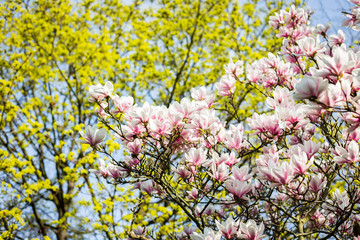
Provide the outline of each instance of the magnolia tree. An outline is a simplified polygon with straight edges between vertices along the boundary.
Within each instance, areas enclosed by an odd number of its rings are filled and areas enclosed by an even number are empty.
[[[328,25],[310,26],[310,10],[292,7],[287,11],[283,11],[270,18],[270,24],[278,33],[278,37],[283,39],[282,51],[276,55],[272,54],[245,67],[242,61],[230,62],[225,67],[225,74],[216,85],[217,96],[204,86],[191,90],[191,98],[185,98],[168,106],[136,105],[132,97],[115,95],[112,83],[90,86],[90,101],[97,105],[97,113],[103,129],[87,127],[82,140],[106,156],[106,160],[99,160],[99,170],[92,170],[112,182],[133,184],[140,194],[175,204],[180,207],[187,217],[179,228],[183,231],[171,237],[178,239],[246,239],[250,240],[267,239],[360,239],[360,191],[358,187],[360,179],[359,161],[360,119],[360,97],[357,92],[360,88],[360,49],[356,46],[350,48],[345,45],[345,37],[340,29],[336,35],[327,35]],[[238,112],[238,106],[231,104],[237,81],[247,83],[267,96],[266,105],[268,112],[261,114],[254,113],[252,117],[244,121],[236,117],[230,122],[225,122],[227,112]],[[121,156],[110,154],[103,142],[108,132],[116,136],[123,144],[124,150]],[[150,230],[133,224],[127,235],[133,239],[152,239]],[[355,5],[345,25],[356,28],[360,20],[360,0],[352,0]],[[219,108],[218,100],[227,102],[226,108]]]

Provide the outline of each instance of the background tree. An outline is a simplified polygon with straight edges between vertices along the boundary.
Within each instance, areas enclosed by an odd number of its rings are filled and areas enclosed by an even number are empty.
[[[134,1],[127,3],[116,1],[37,1],[6,1],[1,3],[0,34],[1,54],[0,61],[1,91],[0,146],[1,193],[0,214],[0,228],[2,239],[50,238],[59,240],[92,238],[123,239],[130,224],[147,225],[151,229],[160,229],[158,238],[167,238],[170,231],[183,229],[176,221],[185,216],[181,210],[169,212],[169,202],[150,202],[148,197],[134,195],[133,190],[105,184],[87,171],[99,156],[85,145],[77,144],[78,132],[88,125],[94,124],[96,119],[91,113],[92,107],[87,101],[88,86],[96,82],[111,80],[122,93],[132,95],[139,102],[144,99],[168,105],[188,94],[189,89],[201,83],[207,84],[215,82],[222,74],[222,66],[231,57],[245,61],[259,59],[267,52],[278,50],[280,41],[270,36],[272,32],[266,25],[269,16],[276,10],[285,6],[283,1],[249,1],[242,3],[235,1]],[[233,105],[247,104],[242,110],[230,113],[230,119],[246,117],[258,104],[261,97],[240,84],[238,91],[232,100]],[[109,152],[119,149],[118,142],[108,139]],[[141,212],[136,219],[130,209]],[[137,196],[143,199],[140,205],[135,204]]]

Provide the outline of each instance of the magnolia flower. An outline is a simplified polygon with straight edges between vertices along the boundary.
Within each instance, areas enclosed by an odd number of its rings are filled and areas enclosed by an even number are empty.
[[[252,240],[259,240],[267,236],[263,235],[264,227],[263,223],[262,223],[258,226],[254,220],[248,220],[246,224],[241,222],[238,234],[238,237],[243,239]]]
[[[140,185],[140,190],[144,191],[148,194],[151,195],[155,190],[153,186],[153,183],[150,181],[143,181],[145,182],[141,182]]]
[[[236,87],[235,86],[235,82],[236,82],[235,78],[230,75],[225,75],[221,78],[220,82],[216,83],[215,85],[219,92],[219,95],[222,96],[228,96],[234,93]]]
[[[114,114],[121,113],[125,113],[132,107],[134,103],[134,99],[130,96],[125,97],[125,96],[120,97],[117,95],[113,97],[114,104],[118,110],[116,110],[115,109]]]
[[[316,39],[312,37],[309,37],[303,38],[297,41],[298,45],[302,51],[303,55],[307,56],[308,57],[314,57],[316,54],[324,52],[326,50],[325,45],[326,47],[326,42],[320,43],[320,40],[319,35]]]
[[[359,152],[359,147],[358,143],[352,140],[346,149],[340,146],[336,146],[335,150],[337,155],[339,155],[334,157],[334,162],[336,162],[338,164],[348,163],[353,164],[360,161]]]
[[[320,102],[327,106],[334,107],[342,104],[343,100],[345,100],[343,95],[345,87],[343,89],[339,81],[336,85],[332,84],[329,84],[327,91],[322,92],[319,97],[318,99],[319,101]]]
[[[212,170],[212,175],[210,172],[209,174],[215,179],[221,182],[225,180],[229,175],[228,166],[224,163],[223,163],[218,166],[215,165],[217,164],[212,164],[211,168]]]
[[[332,195],[331,201],[330,199],[327,204],[325,203],[324,202],[323,207],[331,211],[346,210],[351,205],[349,202],[349,197],[347,191],[343,191],[342,194],[338,188],[336,188]]]
[[[348,51],[342,47],[333,47],[332,54],[332,56],[326,55],[322,56],[319,60],[322,65],[320,69],[315,71],[313,75],[317,77],[324,77],[331,76],[340,77],[347,71],[348,71],[354,66],[355,62],[352,60]]]
[[[183,230],[186,235],[189,236],[194,232],[194,229],[192,227],[184,226],[184,229]]]
[[[142,152],[142,143],[140,139],[136,139],[132,142],[129,142],[127,145],[127,147],[132,154],[137,155]]]
[[[109,177],[109,172],[105,164],[105,161],[102,159],[100,159],[99,162],[99,167],[98,171],[97,169],[90,169],[90,172],[92,172],[99,176],[101,176],[105,178]]]
[[[137,226],[137,228],[133,230],[133,231],[136,235],[141,236],[145,234],[146,232],[146,231],[145,227]]]
[[[295,90],[294,99],[297,100],[309,99],[313,97],[319,97],[319,95],[323,92],[327,90],[328,86],[328,81],[323,79],[324,78],[318,78],[306,76],[296,85]]]
[[[310,168],[314,161],[314,158],[311,158],[309,162],[307,156],[304,152],[301,152],[301,153],[297,155],[293,155],[290,160],[294,168],[295,173],[298,174],[302,175],[306,173],[306,171]]]
[[[238,126],[231,125],[227,135],[226,134],[226,139],[225,143],[228,148],[233,149],[237,151],[239,151],[244,148],[246,148],[248,147],[248,143],[245,141],[244,137],[243,126],[239,124]]]
[[[300,149],[301,147],[302,151],[304,151],[307,156],[308,160],[309,159],[313,156],[318,152],[320,148],[320,144],[318,143],[316,143],[312,141],[307,141],[302,145],[300,145]]]
[[[220,240],[221,238],[221,232],[216,232],[216,233],[210,228],[206,227],[203,234],[195,233],[191,234],[191,239],[196,240]]]
[[[108,103],[106,102],[102,102],[98,108],[96,108],[96,111],[98,115],[99,116],[103,119],[105,119],[110,115],[106,113],[105,110],[108,106]]]
[[[319,34],[323,36],[326,36],[326,34],[331,27],[331,25],[332,24],[328,23],[326,25],[325,23],[325,27],[323,24],[318,24],[315,29],[314,32],[315,34]]]
[[[239,169],[237,166],[233,166],[231,170],[234,178],[240,181],[245,181],[249,180],[252,176],[253,175],[252,173],[248,174],[249,170],[249,167],[247,166],[243,166]]]
[[[345,16],[349,18],[343,22],[342,26],[347,26],[351,28],[356,31],[359,31],[360,29],[359,25],[358,25],[360,22],[360,10],[359,6],[357,6],[353,8],[352,7],[351,14],[345,14]],[[354,2],[356,0],[349,0],[352,2],[358,5],[358,4]]]
[[[186,178],[190,177],[191,173],[192,172],[188,171],[186,167],[182,165],[180,165],[175,169],[172,170],[178,174],[180,178],[184,179],[188,179]]]
[[[199,88],[193,88],[191,91],[191,97],[196,100],[199,101],[203,101],[206,103],[206,107],[209,109],[215,100],[215,94],[212,93],[206,90],[207,89],[203,86]]]
[[[269,97],[266,100],[267,106],[272,109],[274,109],[279,106],[285,107],[286,108],[290,107],[294,105],[294,101],[291,96],[293,94],[286,88],[284,88],[277,86],[273,92],[273,98]]]
[[[226,221],[225,223],[221,224],[216,220],[215,219],[216,225],[221,233],[225,236],[225,238],[229,239],[236,235],[238,230],[238,226],[237,221],[236,223],[232,217],[229,217]]]
[[[293,180],[295,172],[295,170],[294,166],[290,163],[286,162],[282,162],[281,165],[273,169],[274,176],[276,177],[276,182],[277,182],[283,185],[287,185]]]
[[[235,63],[233,63],[232,58],[226,66],[225,64],[225,72],[226,74],[231,76],[235,78],[239,77],[240,75],[244,73],[243,66],[244,62],[239,60]]]
[[[102,101],[102,99],[106,97],[111,96],[114,89],[114,87],[112,83],[108,81],[109,82],[106,82],[104,86],[100,84],[90,86],[89,91],[90,96],[89,101],[92,102],[98,102]]]
[[[185,152],[185,158],[187,163],[194,166],[198,166],[196,167],[203,165],[206,161],[206,150],[200,149],[191,148],[186,154]]]
[[[323,225],[326,221],[326,217],[318,210],[316,210],[316,211],[312,217],[311,218],[314,222],[315,220],[316,225],[319,226]]]
[[[244,196],[252,190],[252,184],[248,183],[245,181],[240,181],[236,179],[234,180],[230,180],[225,182],[225,185],[228,191],[234,195],[234,197],[238,197],[236,198],[247,200],[248,198]]]
[[[335,35],[330,35],[329,40],[329,45],[332,46],[336,45],[340,45],[345,42],[345,34],[342,32],[344,31],[338,30],[338,34],[337,35],[333,34]]]
[[[106,129],[94,129],[93,127],[89,126],[87,126],[85,130],[85,133],[81,131],[80,130],[80,134],[85,140],[80,139],[78,142],[83,143],[89,144],[90,146],[95,147],[105,139],[106,135]]]
[[[321,175],[310,174],[312,175],[310,177],[311,179],[309,183],[309,186],[312,191],[316,193],[323,189],[326,185],[327,182],[325,178],[324,181]]]
[[[123,178],[127,176],[129,171],[128,170],[123,168],[119,166],[113,165],[115,164],[110,163],[107,167],[107,170],[108,172],[114,179]]]
[[[188,195],[188,197],[186,197],[190,200],[194,200],[198,198],[198,190],[196,189],[192,189],[191,191],[187,191]]]
[[[237,159],[234,152],[229,153],[231,154],[225,153],[226,154],[221,154],[221,156],[219,156],[215,151],[212,156],[212,162],[216,164],[216,166],[220,165],[221,163],[225,163],[226,165],[231,167],[233,165],[239,162],[240,160],[241,159]]]

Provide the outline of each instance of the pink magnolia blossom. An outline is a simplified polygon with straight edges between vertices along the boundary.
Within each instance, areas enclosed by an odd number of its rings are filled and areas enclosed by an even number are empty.
[[[167,136],[172,132],[173,128],[172,122],[168,119],[168,109],[164,108],[154,108],[154,110],[148,122],[148,128],[150,132],[150,133],[153,137],[157,138],[161,136]]]
[[[344,140],[348,140],[349,141],[354,140],[352,141],[358,142],[360,139],[360,129],[358,128],[357,128],[353,130],[351,129],[353,128],[349,128],[345,133],[344,136]]]
[[[83,143],[89,144],[90,146],[95,147],[105,139],[106,135],[106,129],[94,129],[93,127],[89,126],[87,126],[85,130],[85,133],[81,131],[79,132],[80,134],[85,140],[78,140],[78,142]]]
[[[294,170],[296,174],[300,174],[301,175],[306,174],[307,170],[311,167],[314,161],[314,160],[312,157],[309,162],[307,156],[304,152],[301,152],[300,154],[292,156],[290,161],[294,167]]]
[[[323,204],[323,207],[331,211],[335,211],[336,213],[340,213],[350,207],[349,198],[347,191],[343,191],[342,194],[338,188],[336,188],[332,195],[332,198],[328,202]]]
[[[133,108],[135,109],[129,113],[130,116],[133,121],[137,124],[143,123],[143,124],[148,122],[151,117],[151,115],[154,111],[154,109],[149,103],[145,102],[142,107]]]
[[[331,27],[331,25],[332,24],[329,23],[325,24],[325,26],[322,24],[318,24],[315,29],[314,32],[316,34],[323,35],[321,36],[326,36],[326,35],[328,31]]]
[[[356,31],[359,31],[360,29],[359,25],[360,21],[360,10],[359,6],[356,6],[351,9],[351,13],[348,13],[344,15],[349,18],[343,22],[342,25],[343,26],[347,26],[351,28]],[[349,0],[352,2],[358,5],[358,3],[354,2],[352,1],[354,0]]]
[[[106,102],[102,102],[98,108],[96,108],[96,111],[99,117],[103,118],[101,119],[105,119],[109,116],[111,116],[107,113],[106,113],[105,109],[108,107],[108,103]]]
[[[312,191],[316,193],[320,191],[325,187],[327,183],[326,179],[323,179],[322,175],[311,174],[310,179],[309,186]]]
[[[197,233],[196,232],[190,235],[192,240],[220,240],[222,235],[221,236],[221,232],[216,232],[216,233],[210,228],[206,227],[204,230],[204,233],[201,234]]]
[[[240,181],[236,179],[234,180],[229,180],[225,182],[225,185],[228,191],[234,195],[234,197],[238,198],[239,199],[243,199],[247,200],[248,198],[244,196],[252,190],[252,184],[245,181]]]
[[[290,163],[286,162],[283,162],[275,168],[273,168],[273,173],[275,177],[276,180],[275,181],[280,184],[283,185],[287,185],[293,180],[295,172],[295,170],[294,166]]]
[[[277,167],[277,164],[274,162],[272,161],[270,161],[266,163],[268,165],[264,166],[258,165],[256,171],[257,171],[257,175],[258,179],[262,180],[266,180],[270,182],[273,182],[278,181],[276,176],[275,175],[273,170]],[[277,185],[279,185],[278,183]]]
[[[332,56],[326,55],[322,56],[319,60],[320,60],[320,64],[322,64],[320,69],[315,71],[314,74],[315,77],[325,77],[329,76],[342,77],[342,75],[351,69],[354,65],[354,61],[351,60],[350,56],[348,51],[342,47],[333,47],[332,54]]]
[[[244,62],[239,60],[235,63],[233,63],[232,58],[226,66],[225,64],[225,73],[228,75],[232,76],[233,78],[237,78],[242,74],[244,73],[243,66]]]
[[[192,189],[191,191],[187,191],[188,196],[187,198],[191,200],[196,200],[198,198],[199,194],[198,190],[196,189]]]
[[[125,113],[132,107],[134,103],[134,99],[130,96],[124,96],[118,97],[120,96],[116,95],[113,97],[114,105],[116,106],[117,110],[114,111],[114,114],[121,113]]]
[[[302,105],[298,104],[298,105],[290,107],[291,108],[280,107],[280,106],[275,109],[275,114],[276,116],[280,121],[279,127],[284,130],[294,129],[298,129],[303,127],[309,123],[309,119],[305,119],[306,115],[304,109]]]
[[[218,94],[221,96],[228,96],[234,93],[236,87],[235,86],[235,82],[236,82],[235,78],[230,75],[225,75],[221,78],[220,82],[216,83],[215,85],[218,90]]]
[[[137,157],[133,157],[127,156],[126,158],[125,156],[124,162],[129,168],[133,168],[134,167],[140,163],[139,159]]]
[[[294,99],[296,100],[300,100],[314,98],[312,97],[318,98],[320,94],[328,89],[328,81],[321,78],[318,78],[306,76],[296,85],[295,90]]]
[[[107,167],[108,172],[111,176],[112,178],[116,179],[123,178],[127,176],[129,172],[130,171],[119,166],[113,165],[115,164],[110,163]]]
[[[207,91],[205,87],[203,86],[195,89],[194,87],[191,91],[191,97],[199,101],[205,100],[207,96]]]
[[[347,147],[348,148],[344,148],[340,146],[336,146],[335,151],[336,149],[337,156],[334,157],[334,162],[338,163],[336,164],[340,164],[347,163],[354,164],[360,161],[359,150],[359,146],[357,142],[353,141],[351,141]]]
[[[329,85],[327,91],[322,92],[319,97],[319,102],[323,103],[324,105],[332,107],[339,106],[343,104],[343,101],[347,98],[342,94],[344,93],[343,88],[342,88],[340,83],[339,82],[335,85],[333,84]]]
[[[263,235],[264,230],[264,226],[262,222],[259,226],[258,226],[254,220],[248,220],[246,223],[240,222],[240,226],[238,234],[238,237],[243,239],[250,240],[259,240],[267,236],[265,235]]]
[[[114,87],[112,83],[108,81],[109,82],[106,82],[104,86],[100,84],[90,86],[89,91],[90,98],[89,99],[90,102],[99,102],[103,100],[103,98],[110,96],[111,96],[114,89]]]
[[[213,178],[221,182],[222,182],[228,178],[229,174],[228,166],[224,163],[223,163],[218,166],[215,165],[217,164],[212,164],[211,167],[212,173],[209,173]]]
[[[269,25],[273,27],[273,29],[277,29],[282,24],[284,24],[285,20],[284,22],[284,18],[283,9],[282,11],[281,9],[280,14],[279,13],[275,13],[275,16],[270,16],[269,21]]]
[[[187,164],[198,167],[206,163],[206,150],[192,148],[186,153],[185,154],[185,159],[187,163]]]
[[[197,110],[197,105],[192,102],[187,98],[183,98],[180,102],[175,102],[170,105],[169,110],[170,113],[175,113],[177,112],[182,114],[183,118],[188,119],[192,113],[196,112]]]
[[[136,139],[132,142],[129,142],[127,145],[127,147],[132,154],[137,155],[142,152],[142,141],[140,139]]]
[[[211,93],[203,86],[201,87],[196,89],[192,89],[191,92],[191,97],[198,101],[203,101],[206,103],[206,107],[209,108],[211,107],[215,100],[215,95]]]
[[[283,135],[283,130],[281,129],[279,123],[280,125],[279,119],[274,115],[268,116],[264,114],[258,115],[260,114],[254,113],[253,118],[249,120],[249,125],[251,129],[255,130],[255,134],[257,134],[262,133],[264,137],[271,139],[277,140],[279,136]]]
[[[220,224],[216,219],[215,222],[217,227],[222,234],[226,239],[231,239],[232,237],[237,235],[238,229],[238,223],[234,221],[235,220],[231,217],[230,217],[222,224]]]
[[[240,125],[234,126],[235,125],[230,125],[230,131],[229,129],[227,136],[226,134],[226,139],[225,143],[226,145],[229,149],[233,149],[237,151],[241,151],[243,148],[247,148],[248,147],[248,143],[245,141],[244,136],[243,126],[239,124]]]
[[[281,86],[277,86],[273,92],[273,98],[269,97],[266,100],[267,106],[272,109],[274,109],[279,106],[285,107],[290,107],[294,105],[295,104],[291,96],[292,96],[292,93],[288,90],[290,89],[279,87]]]
[[[233,166],[231,169],[231,171],[233,175],[234,179],[236,179],[240,181],[246,181],[250,179],[253,175],[253,173],[248,174],[249,170],[249,167],[247,166],[243,166],[240,168],[236,167],[238,166]]]
[[[262,77],[262,73],[261,72],[258,68],[258,62],[254,62],[252,65],[247,67],[247,72],[246,70],[247,78],[249,81],[253,83],[257,83]]]
[[[318,227],[319,227],[325,224],[326,222],[326,218],[323,214],[323,213],[318,210],[317,210],[311,218],[311,220],[315,221],[315,222],[317,226]]]
[[[155,189],[152,182],[150,181],[143,181],[145,182],[141,182],[140,185],[140,190],[145,191],[147,194],[152,195],[155,191]]]
[[[229,153],[231,154],[226,154],[222,155],[225,159],[224,163],[228,166],[230,167],[239,162],[240,162],[241,159],[237,158],[236,157],[234,152]]]
[[[304,152],[307,156],[308,160],[309,159],[313,156],[318,152],[320,148],[320,144],[312,141],[307,141],[303,143],[305,144],[300,145],[300,147]]]
[[[279,153],[266,153],[268,154],[260,155],[256,160],[257,167],[258,166],[264,166],[268,167],[270,163],[271,164],[276,164],[278,162],[279,158]]]
[[[305,37],[307,38],[303,38],[297,41],[298,45],[300,48],[302,52],[305,56],[313,58],[315,55],[321,53],[325,51],[326,42],[320,43],[320,39],[319,37],[315,38],[311,37]]]
[[[241,159],[237,159],[234,152],[231,152],[229,155],[228,153],[222,154],[219,156],[215,151],[212,155],[212,162],[216,164],[216,166],[220,165],[220,164],[224,163],[228,166],[232,166],[234,164],[239,162],[240,160]]]
[[[134,233],[139,236],[143,236],[146,232],[146,231],[145,227],[137,226],[137,228],[133,230]]]
[[[179,165],[175,170],[174,168],[174,172],[176,172],[180,177],[184,179],[188,179],[191,175],[191,173],[185,166],[181,165]]]
[[[128,120],[127,125],[122,125],[121,130],[122,128],[122,132],[125,136],[127,138],[131,140],[132,140],[134,136],[141,135],[146,130],[144,126],[140,124],[139,125],[137,121],[129,121]],[[119,136],[120,139],[123,139],[121,138],[123,137]]]
[[[330,46],[339,45],[343,44],[345,41],[345,34],[342,32],[344,31],[338,30],[338,34],[336,35],[334,34],[329,36],[329,42]]]
[[[215,114],[215,110],[203,109],[201,111],[196,114],[195,113],[193,114],[190,122],[185,125],[186,129],[191,130],[192,130],[194,135],[198,137],[202,136],[205,132],[209,132],[215,134],[220,131],[221,128],[223,128],[223,125],[217,116]]]
[[[98,171],[97,169],[90,169],[90,172],[92,172],[99,176],[101,176],[105,178],[109,177],[110,174],[105,164],[105,161],[102,159],[100,159],[99,162],[99,167]]]

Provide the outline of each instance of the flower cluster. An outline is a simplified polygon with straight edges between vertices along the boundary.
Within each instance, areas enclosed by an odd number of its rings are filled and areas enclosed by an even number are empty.
[[[343,26],[347,26],[352,28],[357,31],[359,31],[360,29],[358,25],[360,22],[360,1],[358,0],[349,0],[350,2],[356,4],[354,5],[357,5],[352,8],[351,9],[351,13],[346,13],[346,17],[350,18],[346,20],[345,20],[342,25]]]
[[[266,89],[268,112],[260,114],[256,113],[245,122],[237,121],[225,122],[221,120],[221,109],[216,109],[219,99],[204,87],[193,89],[191,95],[193,99],[185,98],[168,106],[136,105],[131,97],[121,97],[112,94],[112,84],[91,86],[90,91],[91,101],[97,102],[99,118],[125,146],[124,159],[116,159],[103,148],[96,147],[104,138],[104,131],[89,128],[83,136],[88,144],[111,157],[112,161],[106,168],[102,161],[98,173],[105,177],[110,177],[119,182],[129,179],[137,179],[141,183],[137,188],[154,198],[170,201],[179,205],[189,218],[192,227],[196,226],[201,232],[188,231],[176,236],[180,239],[286,239],[326,239],[330,238],[345,239],[359,238],[360,233],[355,227],[358,221],[360,194],[359,144],[360,104],[359,90],[360,54],[359,48],[346,47],[344,34],[340,31],[332,36],[327,35],[328,26],[310,26],[311,11],[292,7],[287,11],[282,11],[270,19],[270,24],[284,40],[282,48],[278,55],[272,54],[251,64],[246,70],[246,79],[242,80],[243,74],[243,63],[230,61],[225,67],[225,74],[216,85],[220,97],[234,97],[236,80],[258,85],[260,89]],[[233,105],[229,105],[235,112],[239,110]],[[351,27],[358,22],[350,22]],[[351,1],[359,5],[359,1]]]

